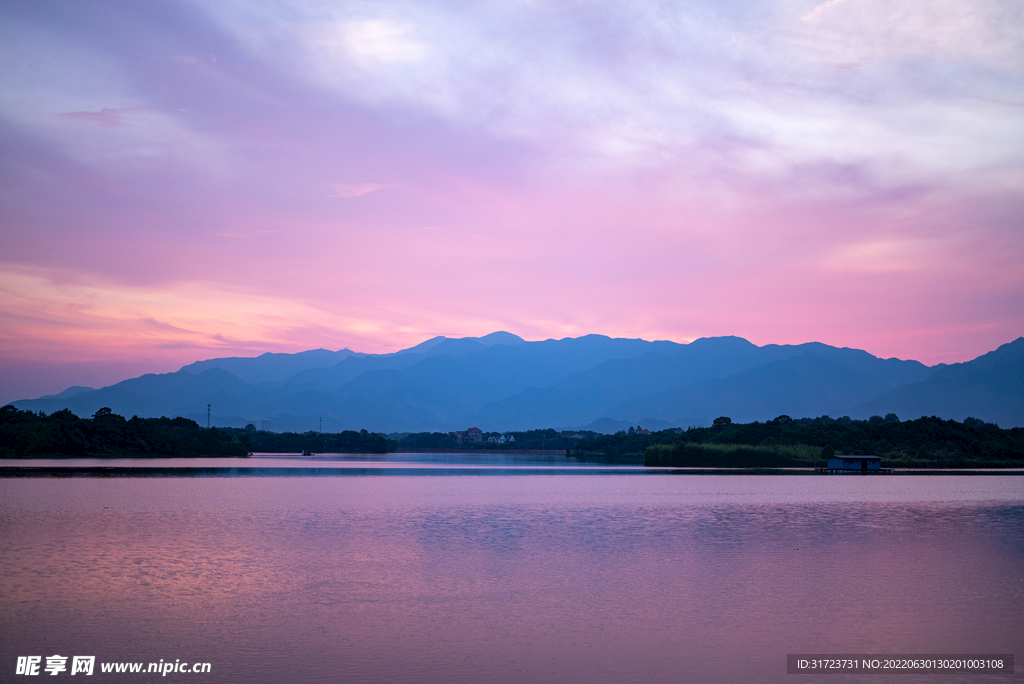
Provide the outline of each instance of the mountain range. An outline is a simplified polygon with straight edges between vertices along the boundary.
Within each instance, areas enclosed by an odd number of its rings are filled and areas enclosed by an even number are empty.
[[[124,416],[186,416],[205,425],[209,403],[213,425],[241,427],[250,422],[277,431],[317,430],[332,431],[363,428],[379,432],[447,431],[476,426],[490,432],[555,427],[612,432],[636,424],[653,429],[707,425],[719,415],[741,422],[771,419],[783,413],[792,417],[898,415],[902,420],[932,415],[960,420],[970,416],[1005,427],[1024,427],[1024,337],[966,363],[930,367],[913,360],[881,359],[861,350],[834,347],[820,343],[757,346],[739,337],[700,338],[688,344],[591,336],[530,342],[504,331],[478,338],[436,337],[411,348],[388,354],[364,354],[345,349],[203,360],[166,374],[149,374],[99,389],[72,387],[59,394],[14,402],[19,409],[50,412],[66,408],[84,417],[105,406]]]

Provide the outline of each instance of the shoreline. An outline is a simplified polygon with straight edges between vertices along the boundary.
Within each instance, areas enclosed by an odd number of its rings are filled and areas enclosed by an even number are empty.
[[[481,468],[483,464],[445,464],[427,468],[392,462],[386,467],[374,463],[353,467],[288,467],[233,466],[227,467],[195,466],[143,466],[129,467],[116,465],[64,466],[0,466],[0,479],[44,478],[193,477],[275,477],[420,476],[534,474],[553,475],[601,475],[610,474],[633,475],[806,476],[834,477],[838,475],[823,475],[811,469],[748,468],[741,469],[648,467],[607,463],[571,464],[559,467],[530,464],[519,465],[496,464]],[[948,470],[925,469],[913,470],[895,470],[892,476],[1024,476],[1024,469]],[[864,476],[858,472],[842,476]]]
[[[402,454],[406,453],[413,454],[456,454],[479,455],[495,455],[510,454],[533,455],[566,456],[568,450],[562,449],[486,449],[438,448],[434,449],[428,448],[403,448],[402,450],[394,452],[387,452],[390,454]]]

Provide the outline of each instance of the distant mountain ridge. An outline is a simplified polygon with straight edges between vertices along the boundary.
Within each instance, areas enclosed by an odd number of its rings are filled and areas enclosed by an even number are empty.
[[[932,415],[960,420],[972,416],[1006,427],[1024,427],[1024,336],[968,362],[944,366],[924,380],[896,388],[878,397],[853,407],[853,412],[860,416],[876,414],[882,407],[901,416]]]
[[[196,362],[185,366],[180,370],[198,374],[212,368],[220,368],[249,383],[276,382],[283,382],[300,372],[308,369],[327,368],[335,365],[346,358],[354,356],[359,357],[364,355],[345,349],[335,352],[322,349],[316,349],[292,354],[267,352],[257,357],[239,357],[219,358]]]
[[[364,428],[375,431],[448,431],[476,425],[487,431],[600,426],[609,430],[636,423],[659,427],[707,424],[721,414],[739,421],[768,420],[784,413],[793,417],[842,416],[857,418],[894,413],[906,420],[928,414],[961,420],[971,416],[1006,427],[1024,426],[1024,337],[967,363],[928,367],[916,361],[878,358],[864,351],[817,343],[757,346],[740,337],[701,338],[688,344],[597,336],[529,342],[504,331],[477,338],[435,338],[392,354],[363,354],[346,349],[214,359],[192,363],[173,373],[141,376],[101,389],[74,387],[58,395],[14,402],[19,409],[50,412],[65,408],[85,417],[105,406],[122,415],[148,417],[183,415],[205,424],[207,403],[211,405],[213,424],[234,427],[269,419],[272,430],[317,430],[321,416],[325,432]]]

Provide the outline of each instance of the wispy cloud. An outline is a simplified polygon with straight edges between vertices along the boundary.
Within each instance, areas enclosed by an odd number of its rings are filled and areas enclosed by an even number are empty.
[[[763,343],[821,340],[889,355],[926,359],[933,343],[913,330],[974,330],[969,347],[978,354],[1020,332],[1024,147],[1019,104],[1024,101],[1024,5],[1015,0],[882,0],[685,2],[595,0],[591,2],[251,0],[225,3],[169,0],[94,6],[88,23],[67,3],[10,3],[0,15],[0,176],[4,179],[1,283],[0,340],[26,358],[108,353],[133,359],[148,348],[216,349],[235,339],[277,350],[322,346],[373,351],[410,346],[433,334],[478,335],[504,328],[536,339],[588,332],[673,339],[738,333]],[[54,272],[78,274],[66,284]]]
[[[545,152],[548,164],[564,175],[615,175],[625,168],[702,175],[717,171],[754,177],[783,178],[790,167],[824,163],[863,165],[887,183],[928,182],[932,176],[1022,163],[1013,113],[977,105],[983,100],[1024,98],[1011,65],[1024,60],[1024,18],[1016,3],[997,0],[829,0],[808,11],[788,3],[742,4],[725,13],[710,5],[668,7],[655,3],[538,6],[531,3],[480,2],[469,8],[401,0],[390,4],[309,2],[287,7],[273,0],[208,8],[221,30],[232,33],[256,61],[316,91],[317,97],[362,103],[393,116],[437,116],[459,129],[524,143]],[[126,126],[125,110],[69,112],[67,116],[111,126]],[[198,50],[174,57],[182,61],[200,60]]]
[[[319,337],[330,346],[390,327],[387,323],[369,318],[336,314],[267,292],[248,291],[203,281],[183,282],[155,287],[131,286],[83,273],[53,272],[0,265],[0,319],[4,332],[0,336],[0,356],[26,355],[33,344],[52,351],[75,339],[83,347],[82,354],[112,358],[129,350],[176,349],[218,349],[235,344],[232,340],[259,340],[278,349],[303,350],[303,342],[289,338],[289,330],[308,327],[308,321],[317,321],[321,327]],[[251,341],[235,345],[251,351]],[[75,361],[74,355],[66,350],[62,357]]]
[[[873,273],[892,272],[909,272],[918,271],[937,266],[934,262],[936,246],[928,241],[883,239],[838,246],[823,264],[829,270]]]
[[[362,196],[380,189],[389,187],[388,185],[372,183],[357,183],[355,184],[333,184],[331,196],[347,198]]]
[[[89,122],[106,127],[124,127],[133,125],[125,118],[132,114],[148,111],[147,107],[119,108],[105,108],[95,111],[84,111],[61,113],[56,115],[61,118]]]
[[[171,56],[171,59],[176,62],[183,64],[196,64],[205,62],[208,63],[216,63],[218,59],[216,55],[210,54],[205,55],[175,55]]]
[[[429,52],[431,47],[416,39],[413,27],[385,19],[375,19],[347,22],[333,28],[339,35],[341,49],[345,50],[357,61],[387,64],[397,64],[421,61]],[[329,40],[325,39],[320,43],[323,48],[331,49],[332,45]]]
[[[868,59],[895,60],[910,57],[938,60],[950,57],[979,60],[999,69],[1005,68],[1004,59],[1020,59],[1024,50],[1024,31],[1021,26],[1022,12],[1019,3],[994,0],[827,0],[801,18],[806,26],[820,32],[821,46],[841,59],[857,62]]]

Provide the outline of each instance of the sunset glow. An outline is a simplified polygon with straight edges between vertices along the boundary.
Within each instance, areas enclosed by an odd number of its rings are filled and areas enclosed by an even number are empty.
[[[357,2],[99,3],[7,2],[0,24],[0,378],[4,401],[177,368],[198,359],[319,348],[396,352],[436,335],[475,336],[503,329],[531,340],[589,334],[683,341],[714,335],[740,335],[757,344],[817,341],[930,363],[965,361],[1024,334],[1024,11],[1018,1],[844,0],[734,4]]]

